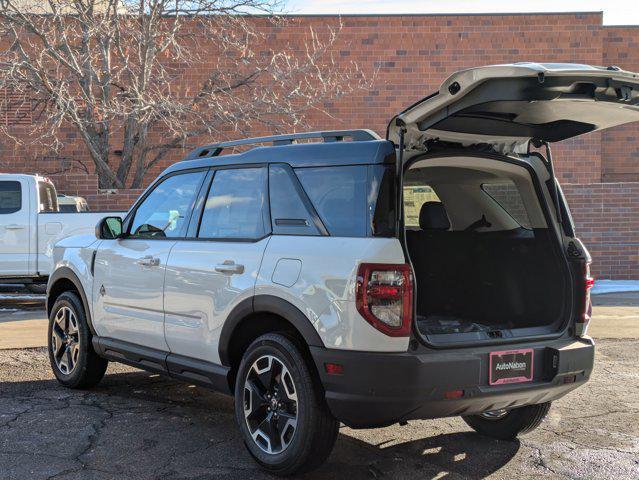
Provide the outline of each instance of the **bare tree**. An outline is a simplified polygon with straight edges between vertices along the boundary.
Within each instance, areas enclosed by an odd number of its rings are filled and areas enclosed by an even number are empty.
[[[279,0],[0,0],[0,43],[7,45],[0,55],[0,85],[30,102],[36,117],[29,137],[61,143],[56,134],[63,125],[71,125],[79,133],[95,166],[101,188],[140,187],[148,169],[162,161],[173,148],[184,148],[188,139],[200,135],[219,138],[266,126],[271,130],[301,125],[308,110],[320,109],[325,102],[364,86],[367,81],[354,63],[336,64],[331,54],[339,29],[324,29],[321,36],[309,28],[303,45],[276,48],[269,44],[268,27],[279,28],[288,20],[272,15],[280,10]],[[117,162],[113,155],[114,145],[121,146],[121,156]]]

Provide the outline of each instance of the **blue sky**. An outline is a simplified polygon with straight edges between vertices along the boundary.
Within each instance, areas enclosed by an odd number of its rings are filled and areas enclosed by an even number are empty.
[[[521,0],[517,1],[509,0],[456,0],[452,1],[414,0],[288,0],[286,4],[286,10],[290,13],[305,14],[331,14],[402,13],[504,13],[580,11],[604,11],[604,25],[639,25],[639,5],[636,0],[610,0],[606,1],[592,0]]]

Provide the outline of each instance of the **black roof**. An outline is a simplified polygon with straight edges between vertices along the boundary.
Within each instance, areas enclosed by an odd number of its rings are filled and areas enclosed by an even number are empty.
[[[377,139],[362,141],[345,141],[306,143],[259,147],[253,148],[243,153],[218,156],[209,156],[177,162],[166,169],[164,174],[187,169],[224,166],[277,163],[286,163],[294,167],[309,167],[355,165],[389,163],[395,163],[395,148],[392,142],[385,140]]]

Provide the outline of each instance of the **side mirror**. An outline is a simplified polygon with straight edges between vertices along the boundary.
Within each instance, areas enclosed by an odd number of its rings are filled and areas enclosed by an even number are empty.
[[[122,220],[120,217],[105,217],[99,221],[96,227],[96,237],[100,239],[114,239],[121,238],[123,233],[123,229]]]

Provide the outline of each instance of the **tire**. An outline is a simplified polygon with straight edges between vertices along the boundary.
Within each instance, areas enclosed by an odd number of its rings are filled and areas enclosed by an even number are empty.
[[[283,476],[310,471],[323,463],[332,450],[338,434],[339,422],[329,413],[319,383],[314,378],[300,349],[293,340],[283,335],[271,333],[261,336],[252,343],[244,354],[238,371],[235,389],[235,413],[246,447],[255,460],[266,470],[275,475]],[[272,424],[280,427],[272,432]],[[292,431],[293,415],[296,423]]]
[[[48,345],[49,359],[54,375],[61,384],[69,388],[80,389],[90,388],[99,383],[106,371],[108,361],[98,356],[92,345],[92,337],[81,300],[75,292],[65,292],[57,298],[50,314],[48,328]]]
[[[519,435],[528,433],[540,426],[550,409],[551,402],[515,408],[506,412],[501,416],[490,418],[489,413],[462,417],[465,422],[478,433],[490,437],[503,440],[510,440],[514,439]]]

